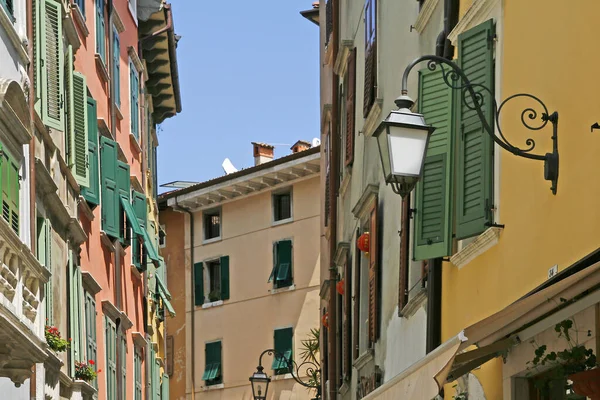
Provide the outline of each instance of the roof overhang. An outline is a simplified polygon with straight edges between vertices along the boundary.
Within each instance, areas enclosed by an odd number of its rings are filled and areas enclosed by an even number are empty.
[[[320,151],[306,151],[306,155],[302,157],[293,157],[288,161],[283,163],[271,162],[226,176],[223,180],[215,182],[214,184],[200,187],[196,190],[187,191],[178,195],[176,193],[168,198],[168,207],[181,207],[193,211],[214,207],[227,202],[281,187],[319,176],[320,170]]]
[[[319,26],[319,9],[318,7],[307,10],[301,11],[300,10],[300,14],[305,18],[311,22]]]
[[[165,4],[160,11],[154,13],[145,21],[139,21],[139,33],[142,50],[142,57],[146,63],[148,78],[146,84],[148,92],[152,97],[153,117],[156,123],[161,123],[167,118],[174,116],[182,110],[178,71],[177,56],[177,40],[174,30],[173,18],[170,4]]]

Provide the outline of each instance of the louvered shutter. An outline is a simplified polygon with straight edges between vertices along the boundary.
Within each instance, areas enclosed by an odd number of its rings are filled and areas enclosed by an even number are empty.
[[[455,103],[458,132],[457,133],[457,158],[456,238],[461,239],[477,235],[483,232],[488,224],[492,222],[491,210],[493,206],[493,142],[491,138],[485,131],[475,111],[468,108],[460,98],[460,93],[456,93]],[[494,70],[493,47],[494,27],[493,20],[489,20],[459,35],[458,40],[458,63],[472,83],[484,85],[494,93]],[[480,88],[474,89],[483,96],[483,111],[490,126],[494,127],[494,107],[492,95]],[[472,101],[467,93],[466,99],[472,106]]]
[[[121,400],[126,400],[127,396],[127,344],[126,335],[123,331],[120,342],[120,355],[121,377],[122,381],[121,382]]]
[[[0,0],[0,3],[13,22],[15,22],[14,14],[13,1],[14,0]]]
[[[64,71],[65,81],[65,94],[64,94],[66,102],[65,125],[65,160],[69,168],[73,168],[74,164],[74,94],[73,71],[74,65],[72,45],[68,45]]]
[[[72,120],[74,129],[72,129],[73,135],[73,148],[74,176],[78,184],[82,186],[89,186],[90,180],[88,169],[89,169],[88,160],[88,132],[87,101],[87,90],[86,77],[82,74],[78,72],[74,72],[72,77],[73,79],[73,116]]]
[[[162,396],[161,400],[169,400],[169,378],[167,374],[163,374],[162,377],[161,394]]]
[[[376,14],[376,0],[367,0],[365,6],[365,62],[364,85],[363,117],[367,117],[375,101],[376,96],[377,76],[377,30],[376,25],[377,21]]]
[[[194,263],[194,283],[195,287],[194,296],[196,306],[202,306],[204,303],[204,288],[203,275],[204,271],[202,262]]]
[[[161,387],[160,376],[161,378],[160,369],[160,364],[158,359],[155,355],[155,357],[153,361],[153,380],[155,383],[154,385],[153,400],[160,400],[161,391]]]
[[[137,218],[138,223],[142,229],[145,229],[146,225],[147,214],[146,197],[145,195],[136,191],[133,191],[132,202],[133,208]],[[142,253],[143,253],[140,238],[135,235],[132,239],[132,257],[134,265],[139,269],[143,269],[141,267],[147,263],[143,260]]]
[[[127,202],[130,202],[130,168],[128,164],[119,160],[117,163],[117,185],[119,197],[126,199]],[[119,198],[116,210],[118,214],[119,234],[119,237],[124,245],[129,245],[131,238],[129,233],[130,229],[129,225],[126,221],[123,207]]]
[[[346,82],[346,122],[345,165],[348,166],[353,163],[354,155],[355,116],[356,79],[356,48],[354,48],[350,54],[348,61],[346,77],[347,81]]]
[[[102,213],[102,229],[109,235],[116,238],[119,238],[119,220],[118,216],[119,204],[119,198],[117,194],[117,151],[116,142],[102,136],[100,140],[101,148],[100,156],[101,160],[101,167],[102,197],[101,201]]]
[[[97,364],[97,353],[96,330],[96,303],[93,297],[88,293],[86,293],[85,298],[86,298],[85,309],[86,321],[85,319],[86,327],[86,342],[87,349],[86,360],[92,360]],[[96,381],[94,381],[95,388],[97,385]],[[96,365],[94,365],[94,369],[96,369]]]
[[[343,326],[343,332],[342,336],[343,342],[343,360],[344,376],[347,378],[351,376],[352,368],[351,355],[352,351],[351,342],[351,326],[352,288],[352,263],[349,253],[344,266],[344,293]]]
[[[375,343],[379,337],[379,273],[378,244],[378,237],[377,224],[378,218],[377,214],[378,202],[376,198],[372,205],[370,216],[369,249],[369,297],[368,301],[369,309],[369,343]]]
[[[87,120],[88,152],[88,160],[87,158],[89,182],[87,186],[82,187],[82,194],[88,202],[94,205],[100,205],[100,196],[99,192],[100,188],[99,165],[98,144],[98,132],[97,119],[96,102],[94,99],[87,97]]]
[[[130,105],[131,127],[131,132],[137,140],[139,137],[139,99],[138,101],[139,93],[139,76],[136,68],[134,64],[130,62]]]
[[[360,321],[360,304],[361,268],[361,253],[357,244],[357,240],[360,235],[360,230],[357,229],[356,233],[354,251],[355,257],[354,264],[354,292],[353,317],[351,318],[352,324],[352,346],[353,355],[352,360],[355,361],[359,356],[359,347]]]
[[[69,276],[69,302],[68,306],[69,314],[70,332],[69,336],[71,340],[70,346],[71,356],[70,362],[71,372],[71,376],[74,376],[75,370],[75,362],[84,360],[83,347],[81,337],[81,330],[82,304],[82,296],[81,275],[79,267],[74,262],[74,255],[72,250],[69,250],[68,260]]]
[[[425,158],[422,177],[416,186],[416,198],[414,256],[416,260],[430,259],[451,255],[452,237],[452,206],[451,195],[452,191],[454,134],[453,133],[453,90],[445,84],[442,70],[438,68],[434,72],[426,68],[419,72],[419,112],[423,114],[427,124],[431,124],[436,128],[429,141]]]
[[[105,316],[105,341],[106,363],[107,400],[116,400],[117,395],[116,376],[117,378],[116,361],[116,343],[117,339],[116,332],[116,325],[109,317]]]
[[[293,328],[285,328],[283,329],[278,329],[274,331],[274,346],[276,353],[273,358],[272,369],[274,369],[276,374],[288,373],[287,362],[281,357],[276,356],[281,355],[293,361]]]
[[[61,10],[62,4],[51,0],[41,0],[43,5],[41,8],[40,23],[40,58],[41,92],[42,100],[41,109],[42,113],[41,117],[44,124],[52,128],[62,131],[64,130],[64,108],[63,81],[64,67],[62,33],[62,17]]]
[[[135,393],[134,400],[142,400],[142,363],[141,358],[140,351],[136,349],[134,356],[134,377]]]
[[[113,63],[114,69],[113,73],[114,85],[115,94],[114,92],[115,102],[119,108],[121,104],[120,87],[120,38],[117,29],[113,26]]]
[[[41,25],[41,8],[40,1],[44,0],[32,0],[32,28],[34,37],[33,40],[33,60],[32,58],[33,69],[34,105],[35,111],[41,116],[41,71],[41,38],[43,37],[41,33],[43,25]]]
[[[224,256],[220,258],[221,295],[221,300],[226,300],[230,298],[230,283],[229,260],[229,256]]]
[[[104,14],[104,8],[105,0],[95,0],[96,18],[96,51],[99,55],[101,60],[106,64],[106,46],[105,42],[106,28]]]

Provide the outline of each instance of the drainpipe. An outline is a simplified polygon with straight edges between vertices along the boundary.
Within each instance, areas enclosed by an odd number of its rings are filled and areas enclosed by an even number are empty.
[[[195,306],[193,292],[194,294],[194,279],[190,279],[190,288],[191,326],[191,355],[190,359],[191,363],[191,400],[195,400]],[[195,232],[194,225],[194,219],[193,214],[190,209],[179,205],[176,196],[175,201],[176,205],[173,208],[173,210],[187,213],[190,219],[190,257],[191,273],[193,276],[194,260],[194,236]]]
[[[438,36],[436,40],[436,55],[442,57],[449,59],[452,59],[454,55],[454,47],[447,38],[458,22],[459,0],[444,0],[444,25],[443,29]]]
[[[332,329],[336,329],[337,325],[337,311],[336,302],[337,294],[336,289],[337,269],[333,262],[333,255],[335,254],[337,245],[337,191],[339,158],[338,151],[338,113],[339,101],[338,97],[339,81],[338,75],[334,73],[332,76],[332,103],[330,141],[330,174],[329,179],[330,191],[329,195],[330,213],[330,218],[329,227],[330,231],[329,250],[329,278],[330,282],[329,305],[329,325]],[[334,330],[328,336],[329,342],[328,346],[329,354],[328,370],[329,390],[329,399],[337,399],[338,374],[337,371],[337,337]],[[334,65],[337,57],[339,40],[339,0],[328,0],[333,2],[333,21],[332,40],[330,43],[333,47],[332,65]]]
[[[30,248],[33,254],[36,254],[36,217],[35,166],[35,123],[34,98],[35,94],[34,85],[34,72],[32,62],[27,70],[29,82],[28,104],[30,120],[30,130],[32,134],[32,138],[29,144],[29,163],[28,168],[29,172],[30,192],[30,206],[29,210],[30,220]],[[26,22],[27,38],[34,38],[33,25],[33,10],[32,8],[33,2],[26,1]],[[32,370],[30,381],[30,398],[37,398],[37,365]],[[33,43],[30,41],[28,48],[28,55],[30,60],[34,60],[33,47]]]

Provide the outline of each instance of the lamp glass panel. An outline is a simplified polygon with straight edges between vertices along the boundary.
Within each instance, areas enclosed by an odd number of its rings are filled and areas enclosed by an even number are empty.
[[[429,132],[428,130],[410,128],[395,125],[389,126],[389,144],[391,164],[391,172],[394,175],[407,176],[419,176],[421,172],[427,144]]]
[[[391,173],[390,157],[388,136],[389,126],[386,126],[383,130],[379,132],[377,138],[380,155],[384,176],[387,178]],[[385,124],[385,122],[382,123]]]

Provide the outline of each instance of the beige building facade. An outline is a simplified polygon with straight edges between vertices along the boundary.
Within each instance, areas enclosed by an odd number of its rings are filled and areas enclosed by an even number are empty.
[[[265,349],[273,349],[300,362],[301,341],[308,338],[311,330],[320,327],[319,309],[320,253],[319,249],[320,205],[319,198],[320,176],[320,150],[305,142],[297,142],[291,155],[273,160],[273,147],[254,142],[255,166],[202,183],[161,195],[159,199],[160,222],[165,232],[162,253],[168,266],[167,283],[177,315],[168,321],[167,336],[173,362],[170,390],[171,399],[251,399],[250,377],[256,370],[259,356]],[[264,356],[263,365],[273,380],[269,388],[269,399],[308,399],[315,396],[293,380],[291,374],[269,356]]]

